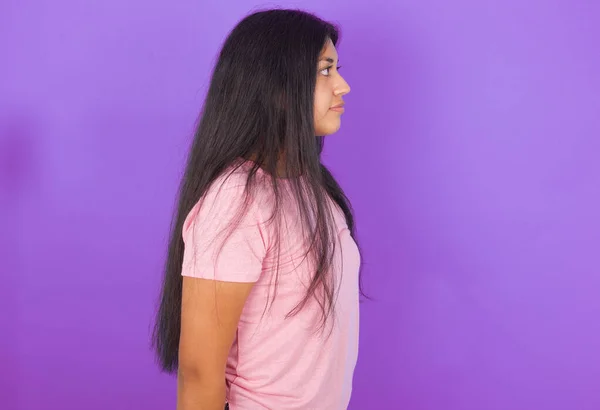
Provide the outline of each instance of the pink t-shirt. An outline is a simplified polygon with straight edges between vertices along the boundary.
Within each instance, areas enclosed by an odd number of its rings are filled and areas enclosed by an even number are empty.
[[[231,410],[289,410],[296,409],[341,410],[347,408],[351,396],[353,374],[358,355],[359,298],[358,275],[360,260],[358,249],[348,230],[343,213],[333,201],[329,201],[335,217],[337,236],[334,258],[335,285],[338,290],[334,316],[330,317],[325,331],[317,330],[322,311],[313,297],[299,313],[286,319],[286,315],[302,300],[313,275],[310,261],[304,258],[300,220],[292,203],[283,201],[283,230],[280,235],[281,247],[275,299],[273,285],[275,260],[273,244],[275,225],[267,223],[271,213],[273,204],[271,191],[259,181],[267,177],[261,170],[257,175],[259,182],[253,192],[249,206],[236,229],[232,231],[228,228],[244,198],[244,191],[249,163],[245,163],[228,177],[229,171],[217,179],[187,217],[183,230],[185,248],[182,274],[186,276],[235,282],[256,282],[244,308],[226,366],[227,397]],[[287,180],[281,179],[284,189]],[[265,310],[267,301],[272,304]]]

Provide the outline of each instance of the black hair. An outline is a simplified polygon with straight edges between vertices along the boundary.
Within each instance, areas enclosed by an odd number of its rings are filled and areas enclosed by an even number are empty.
[[[276,9],[256,12],[242,19],[228,36],[219,55],[192,144],[179,190],[178,202],[172,224],[161,294],[152,340],[161,370],[171,373],[177,371],[181,320],[182,277],[181,273],[184,250],[182,230],[187,215],[216,178],[240,159],[252,159],[253,166],[249,173],[246,188],[250,191],[260,167],[269,176],[278,204],[281,193],[278,187],[278,176],[283,173],[291,184],[293,196],[307,229],[308,251],[316,269],[304,299],[289,315],[295,315],[312,297],[317,300],[322,310],[323,324],[335,309],[335,286],[331,271],[336,233],[334,229],[332,212],[326,204],[328,195],[343,211],[349,229],[356,240],[353,213],[349,201],[331,173],[321,162],[324,136],[316,136],[313,117],[314,95],[319,57],[327,41],[338,44],[339,30],[334,25],[304,11]],[[277,205],[273,213],[280,213]]]

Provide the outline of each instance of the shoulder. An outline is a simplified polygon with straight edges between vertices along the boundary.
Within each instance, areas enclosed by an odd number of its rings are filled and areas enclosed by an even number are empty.
[[[273,201],[270,192],[268,179],[264,173],[258,171],[254,177],[250,178],[249,166],[245,163],[237,163],[231,165],[212,181],[189,213],[184,224],[184,231],[190,228],[190,225],[210,221],[230,222],[239,217],[247,223],[262,223],[268,219],[268,210]]]
[[[236,162],[228,167],[212,182],[199,202],[207,202],[212,201],[217,202],[221,205],[226,206],[244,203],[251,207],[263,207],[270,199],[272,195],[269,177],[259,168],[255,174],[251,176],[251,165],[247,162]]]

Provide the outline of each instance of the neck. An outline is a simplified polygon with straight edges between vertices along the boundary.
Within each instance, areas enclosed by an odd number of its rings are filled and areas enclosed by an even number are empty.
[[[285,162],[285,158],[281,153],[280,155],[277,162],[276,171],[276,176],[281,178],[285,178],[287,177],[286,172]],[[265,165],[263,161],[259,161],[258,155],[256,154],[251,154],[247,159],[259,165],[262,169],[266,171],[264,167],[264,165]]]

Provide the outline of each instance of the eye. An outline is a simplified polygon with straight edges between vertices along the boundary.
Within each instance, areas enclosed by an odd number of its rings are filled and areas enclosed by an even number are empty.
[[[325,76],[329,76],[330,75],[330,71],[332,67],[333,66],[328,66],[330,67],[327,67],[321,70],[320,73]]]
[[[330,76],[330,71],[333,67],[332,65],[321,70],[320,73],[325,76]],[[337,70],[341,69],[341,66],[336,67],[336,71]]]

